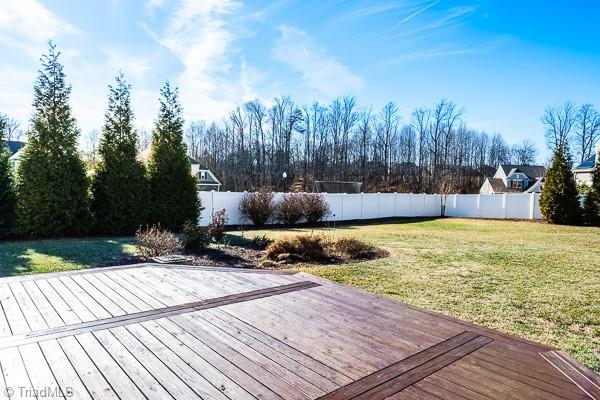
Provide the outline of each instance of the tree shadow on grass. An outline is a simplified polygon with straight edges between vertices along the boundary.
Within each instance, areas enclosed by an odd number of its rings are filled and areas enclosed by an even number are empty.
[[[129,256],[132,250],[131,246],[134,242],[134,237],[104,237],[102,238],[59,239],[24,241],[0,242],[0,277],[25,274],[61,271],[85,268],[91,266],[108,262]]]

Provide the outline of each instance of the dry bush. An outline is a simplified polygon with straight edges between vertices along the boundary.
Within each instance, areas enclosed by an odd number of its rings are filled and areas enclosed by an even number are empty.
[[[332,255],[345,260],[364,260],[380,258],[388,255],[387,251],[354,238],[342,238],[328,244],[328,250]]]
[[[197,225],[190,221],[183,224],[182,235],[183,246],[184,250],[189,253],[196,253],[201,251],[205,249],[209,246],[210,242],[210,236],[207,228],[197,226]]]
[[[330,212],[328,204],[323,195],[314,193],[305,193],[298,196],[300,196],[303,208],[303,213],[307,220],[309,224],[314,224],[320,221],[327,216]]]
[[[285,263],[302,261],[306,262],[317,261],[322,261],[328,259],[326,248],[326,243],[323,237],[319,236],[301,235],[279,239],[269,245],[265,252],[265,257],[271,260]]]
[[[270,238],[265,235],[257,236],[259,235],[255,236],[251,239],[251,245],[250,243],[251,248],[258,250],[265,250],[269,245],[273,243],[273,239]]]
[[[181,251],[182,243],[175,234],[167,230],[162,230],[159,225],[154,225],[143,230],[140,228],[136,233],[136,247],[139,254],[146,258],[151,258],[175,254]]]
[[[303,200],[304,196],[301,194],[285,194],[282,198],[276,205],[276,210],[279,218],[284,224],[292,225],[296,223],[301,219],[304,214],[305,205]]]
[[[265,224],[271,216],[274,210],[273,199],[273,193],[265,191],[259,191],[261,192],[248,193],[243,197],[240,203],[240,211],[250,218],[254,225],[261,226]]]
[[[219,242],[223,239],[228,218],[227,219],[227,214],[225,209],[218,211],[213,215],[211,223],[207,226],[208,234],[214,241]]]

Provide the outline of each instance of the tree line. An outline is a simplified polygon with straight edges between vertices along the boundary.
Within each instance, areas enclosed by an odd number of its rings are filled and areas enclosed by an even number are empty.
[[[41,57],[41,68],[34,84],[33,111],[28,132],[28,138],[15,175],[8,164],[8,153],[5,147],[5,137],[10,120],[2,115],[0,119],[0,236],[15,234],[32,237],[78,235],[90,233],[103,234],[132,234],[142,225],[159,224],[166,229],[178,231],[186,221],[197,221],[199,210],[195,179],[191,175],[184,140],[184,122],[177,89],[166,83],[160,92],[160,108],[152,134],[150,154],[146,165],[138,159],[138,134],[134,128],[130,97],[130,88],[122,74],[117,75],[115,85],[109,85],[108,102],[98,148],[98,160],[90,176],[77,148],[80,133],[69,103],[71,88],[65,81],[65,74],[55,45],[50,41],[48,53]]]
[[[212,169],[227,190],[253,190],[263,188],[274,190],[313,190],[314,180],[363,181],[368,191],[433,192],[452,181],[454,192],[472,192],[478,190],[486,176],[491,175],[500,163],[531,164],[536,162],[538,149],[529,141],[510,146],[500,134],[489,134],[469,128],[462,118],[464,110],[446,98],[431,107],[417,108],[407,119],[403,119],[396,103],[390,102],[378,110],[358,106],[355,97],[348,96],[335,99],[329,104],[313,103],[309,106],[298,105],[291,97],[283,96],[274,99],[270,106],[256,100],[236,106],[221,123],[192,122],[186,132],[189,155]],[[289,178],[283,180],[284,171]]]

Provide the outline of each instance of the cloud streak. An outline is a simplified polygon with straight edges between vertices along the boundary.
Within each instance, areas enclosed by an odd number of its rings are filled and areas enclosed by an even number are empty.
[[[286,64],[301,75],[304,85],[310,89],[328,97],[332,97],[360,91],[365,85],[364,79],[350,70],[350,68],[337,60],[317,43],[315,39],[302,30],[292,26],[282,25],[278,28],[280,36],[276,41],[272,53],[273,58],[277,61]]]
[[[401,25],[411,20],[420,14],[439,3],[440,1],[441,0],[437,0],[422,8],[411,14],[397,23],[396,27]]]

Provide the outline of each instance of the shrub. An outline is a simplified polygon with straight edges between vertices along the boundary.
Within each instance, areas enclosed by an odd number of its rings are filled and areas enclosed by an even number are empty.
[[[167,230],[162,230],[160,226],[155,225],[144,229],[146,230],[139,229],[136,233],[136,246],[139,254],[146,258],[150,258],[175,254],[181,250],[182,244],[175,234]]]
[[[299,235],[294,237],[278,239],[268,246],[265,253],[265,258],[272,260],[282,262],[311,261],[321,261],[327,259],[326,246],[324,238],[320,236]]]
[[[208,226],[208,234],[214,241],[219,242],[223,239],[226,225],[228,220],[225,208],[222,210],[218,211],[213,215],[211,223]]]
[[[264,250],[274,241],[265,235],[260,235],[262,236],[254,236],[251,241],[251,247],[258,250]]]
[[[15,217],[16,197],[12,173],[12,169],[9,163],[9,153],[4,141],[5,117],[0,113],[0,239],[13,233]]]
[[[551,165],[548,169],[547,174],[540,198],[540,209],[543,216],[548,222],[558,224],[576,224],[580,222],[581,218],[581,210],[576,185],[572,174],[564,147],[561,146],[555,150]]]
[[[596,166],[592,178],[592,186],[590,187],[584,202],[584,207],[583,211],[585,222],[590,225],[595,226],[600,226],[600,151],[597,156]]]
[[[348,260],[359,260],[374,259],[387,256],[389,252],[354,238],[342,238],[329,244],[329,249],[331,253],[337,257]]]
[[[325,197],[320,194],[312,194],[306,193],[301,195],[300,194],[303,208],[303,213],[307,220],[310,224],[314,224],[320,221],[329,214],[330,210],[328,204],[325,199]]]
[[[208,247],[210,243],[210,236],[207,228],[198,227],[198,226],[190,221],[187,221],[183,226],[182,233],[183,247],[185,251],[193,253],[202,251]]]
[[[272,215],[274,207],[272,199],[274,198],[272,192],[261,191],[247,194],[242,199],[240,203],[240,211],[250,218],[254,225],[261,226],[265,224]]]
[[[304,205],[303,196],[300,194],[285,194],[282,198],[276,205],[276,210],[279,218],[283,223],[291,225],[295,224],[304,214]]]

